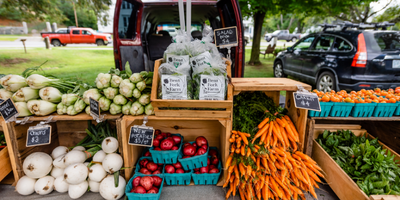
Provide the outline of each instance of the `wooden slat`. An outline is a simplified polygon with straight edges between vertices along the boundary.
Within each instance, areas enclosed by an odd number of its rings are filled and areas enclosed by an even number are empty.
[[[385,195],[371,195],[369,199],[372,200],[400,200],[400,196],[396,196],[392,195],[391,196]]]
[[[306,141],[306,126],[308,110],[302,109],[297,109],[295,106],[293,96],[293,92],[287,92],[286,95],[286,101],[285,106],[288,110],[288,114],[292,121],[294,123],[299,134],[299,150],[303,151],[304,150],[304,146],[307,146]]]
[[[9,155],[8,148],[6,147],[1,150],[0,151],[0,181],[2,181],[12,170],[12,168]]]
[[[232,112],[230,111],[221,111],[201,110],[179,110],[179,112],[175,112],[175,110],[161,110],[157,109],[159,110],[155,112],[155,115],[159,117],[177,117],[182,118],[193,117],[204,118],[212,116],[212,117],[217,118],[230,118]]]
[[[297,91],[297,85],[302,85],[306,90],[310,90],[312,89],[310,85],[301,82],[286,78],[232,78],[232,82],[234,86],[234,95],[235,95],[243,91]]]
[[[49,117],[49,116],[53,116],[53,119],[51,120],[59,121],[63,121],[61,120],[68,121],[76,121],[89,120],[93,120],[93,117],[85,113],[81,113],[74,116],[64,115],[59,115],[56,113],[54,113],[48,116],[32,116],[29,119],[29,121],[44,121],[48,119]],[[105,119],[115,120],[122,117],[122,114],[114,115],[109,114],[108,112],[105,112],[100,114],[105,115]],[[17,118],[18,120],[22,120],[24,118]]]
[[[355,124],[315,124],[314,127],[316,129],[332,129],[343,130],[341,129],[346,130],[350,129],[354,130],[357,129],[361,129],[361,125]]]
[[[17,141],[11,137],[10,133],[10,129],[14,123],[6,123],[5,121],[1,121],[1,125],[2,125],[6,141],[7,145],[8,143],[8,148],[9,156],[13,173],[15,181],[16,182],[18,181],[20,177],[18,173],[17,167],[18,156],[18,152],[16,148],[15,149],[16,143]]]

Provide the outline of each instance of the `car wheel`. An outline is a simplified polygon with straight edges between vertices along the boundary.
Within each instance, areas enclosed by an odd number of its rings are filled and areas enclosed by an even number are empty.
[[[59,40],[55,39],[56,40],[52,40],[52,44],[54,47],[58,47],[61,46],[61,42]]]
[[[97,40],[96,42],[97,46],[104,46],[105,44],[103,40]]]
[[[286,77],[286,76],[283,71],[283,66],[281,61],[277,61],[276,63],[275,61],[274,68],[274,76],[278,78],[281,78]]]
[[[336,89],[336,80],[334,74],[330,72],[326,71],[326,72],[321,73],[317,81],[317,82],[316,86],[317,90],[325,92],[329,92]]]
[[[67,44],[62,44],[62,46],[67,46]]]
[[[296,42],[297,39],[296,38],[292,38],[291,40],[292,42]]]

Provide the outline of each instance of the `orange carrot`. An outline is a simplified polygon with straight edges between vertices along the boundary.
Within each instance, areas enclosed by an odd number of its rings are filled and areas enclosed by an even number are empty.
[[[260,157],[257,157],[256,161],[257,171],[260,170]]]
[[[268,123],[269,119],[270,118],[265,118],[258,126],[259,130],[260,129],[266,125]]]
[[[243,141],[246,145],[248,145],[248,141],[246,135],[244,133],[240,132],[237,133],[241,136],[241,137]]]
[[[253,144],[255,140],[263,135],[264,135],[265,131],[266,133],[269,127],[269,124],[266,125],[261,129],[257,132],[252,141]]]
[[[241,146],[241,155],[244,156],[246,155],[245,150],[245,146],[243,146],[245,145]]]
[[[238,165],[235,165],[234,170],[235,176],[238,180],[240,178],[239,169],[238,170]]]
[[[286,125],[280,118],[276,118],[275,120],[281,127],[285,127]]]
[[[233,157],[233,152],[231,153],[230,154],[225,164],[225,167],[231,166],[229,165],[231,164]]]

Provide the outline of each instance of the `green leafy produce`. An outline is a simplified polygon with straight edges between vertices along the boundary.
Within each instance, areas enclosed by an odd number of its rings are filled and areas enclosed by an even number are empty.
[[[323,134],[319,135],[317,141],[324,149],[336,162],[357,184],[368,196],[377,194],[394,195],[400,195],[400,167],[394,160],[394,156],[380,145],[377,138],[372,140],[369,139],[364,135],[357,137],[350,131],[339,130],[336,132],[332,132],[325,130]]]
[[[6,146],[7,145],[5,139],[4,133],[2,132],[0,132],[0,146]]]
[[[257,131],[256,126],[261,123],[261,121],[267,117],[270,119],[274,119],[277,117],[281,117],[288,111],[281,107],[276,105],[272,99],[262,92],[243,92],[234,97],[233,107],[234,105],[233,114],[233,121],[232,130],[236,130],[242,132],[249,133],[253,136]]]

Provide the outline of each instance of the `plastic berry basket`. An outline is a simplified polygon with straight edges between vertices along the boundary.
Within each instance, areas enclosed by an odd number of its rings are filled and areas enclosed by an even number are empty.
[[[184,170],[191,170],[193,169],[207,166],[207,158],[210,147],[208,147],[207,151],[205,154],[191,157],[192,158],[188,158],[182,159],[183,155],[184,154],[180,153],[178,161],[182,164]],[[192,144],[195,142],[189,142]]]
[[[140,175],[138,176],[146,175],[148,174],[144,174],[138,171],[140,171],[140,161],[144,159],[149,159],[147,160],[152,161],[154,160],[150,157],[141,157],[138,161],[136,165],[135,174]],[[165,166],[163,165],[161,172],[162,173],[163,173]],[[156,174],[159,175],[162,177],[164,175],[160,174]]]
[[[353,108],[350,115],[353,117],[371,117],[374,111],[376,106],[377,106],[377,103],[356,103]]]
[[[167,150],[163,151],[163,150],[160,151],[154,150],[154,147],[151,147],[149,150],[152,156],[153,161],[158,164],[160,163],[165,164],[172,164],[177,162],[179,154],[182,148],[183,141],[183,137],[179,134],[171,134],[174,135],[181,137],[181,143],[178,150]]]
[[[400,102],[397,102],[398,105],[395,111],[394,115],[399,116],[400,114]]]
[[[320,112],[318,111],[309,110],[308,113],[309,113],[309,117],[328,117],[329,114],[333,105],[334,105],[334,102],[320,102],[320,106],[321,110]]]
[[[189,185],[191,181],[191,176],[193,172],[193,170],[190,170],[190,172],[184,173],[165,173],[165,169],[164,167],[163,174],[165,179],[165,183],[168,185]]]
[[[376,106],[374,111],[372,115],[374,117],[392,117],[398,107],[399,104],[397,103],[377,103],[378,105]]]
[[[334,102],[334,104],[330,112],[330,116],[333,117],[348,117],[350,114],[355,104],[355,103],[338,102]]]
[[[164,183],[164,177],[157,175],[137,175],[135,174],[129,181],[126,186],[125,191],[125,193],[129,200],[158,200],[160,197]],[[147,194],[131,193],[130,191],[132,190],[133,186],[132,187],[132,182],[134,178],[138,177],[138,176],[142,177],[147,176],[158,176],[163,179],[161,186],[160,184],[159,192],[156,194]]]
[[[149,147],[145,147],[141,155],[141,158],[153,158],[150,156],[144,156],[144,154],[148,151],[149,151],[150,148]]]
[[[192,173],[192,177],[195,185],[216,185],[219,179],[221,172],[222,168],[221,161],[221,159],[218,164],[219,173],[210,173],[198,174]]]

